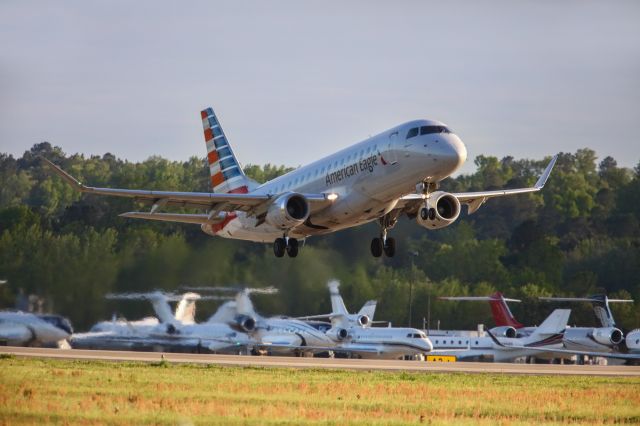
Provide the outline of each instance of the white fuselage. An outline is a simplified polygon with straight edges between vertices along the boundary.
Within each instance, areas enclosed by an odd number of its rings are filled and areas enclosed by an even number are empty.
[[[393,209],[401,196],[414,192],[419,182],[439,182],[454,173],[466,160],[466,148],[458,136],[453,133],[430,133],[407,138],[407,134],[410,129],[423,126],[445,126],[439,122],[427,120],[415,120],[388,130],[343,150],[272,180],[256,188],[252,193],[275,195],[291,192],[308,193],[331,193],[337,195],[337,200],[330,206],[311,215],[306,223],[291,230],[287,235],[297,238],[324,234],[376,220]],[[202,229],[206,233],[223,237],[261,242],[272,242],[283,234],[281,230],[264,222],[256,227],[257,219],[242,212],[227,214],[227,219],[219,225],[203,224]]]
[[[421,354],[425,354],[431,351],[433,347],[431,342],[422,331],[411,328],[381,327],[352,327],[347,329],[348,337],[341,341],[336,341],[336,346],[335,351],[339,353],[341,349],[357,355],[362,358],[379,358],[394,359]]]
[[[239,348],[245,348],[255,343],[247,334],[233,330],[228,324],[207,322],[198,324],[170,324],[154,322],[152,318],[139,321],[127,322],[123,321],[98,323],[90,332],[74,334],[71,339],[72,347],[79,348],[111,349],[115,350],[128,349],[199,352],[204,351],[218,352],[235,351]]]
[[[438,355],[449,355],[454,356],[460,360],[492,360],[496,362],[508,362],[521,357],[542,355],[539,351],[516,348],[511,349],[499,346],[489,337],[477,337],[466,335],[448,335],[444,336],[430,336],[434,351],[437,351]],[[556,349],[562,349],[562,334],[561,333],[543,338],[528,337],[522,338],[497,338],[504,346],[524,346],[528,345]]]
[[[34,314],[22,312],[0,312],[0,340],[6,344],[14,346],[31,345],[53,345],[69,337],[71,333],[70,326],[68,330],[58,327]]]
[[[258,320],[258,326],[255,332],[250,334],[266,347],[273,345],[273,352],[283,353],[296,351],[307,346],[312,347],[331,347],[335,344],[324,332],[302,321],[290,318],[266,318]],[[292,346],[288,349],[286,346]]]

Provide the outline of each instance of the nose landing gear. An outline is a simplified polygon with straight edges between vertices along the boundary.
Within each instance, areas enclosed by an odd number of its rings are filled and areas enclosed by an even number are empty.
[[[283,257],[286,251],[289,257],[294,258],[298,255],[299,247],[298,240],[294,238],[290,238],[286,237],[275,239],[273,247],[274,255],[279,258]]]

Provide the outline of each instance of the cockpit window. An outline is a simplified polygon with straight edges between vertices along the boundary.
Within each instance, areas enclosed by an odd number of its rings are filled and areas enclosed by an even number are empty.
[[[417,338],[419,339],[423,337],[421,334],[417,333],[410,333],[406,336],[409,338]]]
[[[420,135],[439,133],[451,133],[450,129],[449,129],[445,126],[422,126],[420,129]]]
[[[414,137],[418,135],[419,128],[414,128],[410,129],[407,135],[406,139],[408,139]]]

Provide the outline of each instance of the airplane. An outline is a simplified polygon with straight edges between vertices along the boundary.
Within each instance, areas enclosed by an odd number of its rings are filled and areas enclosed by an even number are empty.
[[[632,363],[636,363],[640,362],[640,353],[634,350],[633,352],[629,353],[611,352],[589,351],[573,349],[568,349],[541,347],[535,347],[525,346],[520,342],[507,341],[498,339],[489,332],[488,333],[489,336],[497,346],[508,352],[510,351],[516,354],[520,354],[524,351],[536,353],[552,353],[555,355],[584,356],[608,358],[622,360]],[[640,333],[638,337],[640,340]]]
[[[263,184],[259,184],[246,176],[237,159],[213,109],[209,108],[200,111],[206,144],[212,192],[188,192],[88,187],[45,158],[46,164],[65,181],[83,193],[132,198],[152,205],[148,212],[135,211],[121,214],[121,217],[196,224],[208,235],[258,242],[272,242],[275,257],[297,257],[300,241],[312,236],[322,235],[374,221],[380,225],[380,235],[372,239],[369,249],[374,257],[396,255],[396,241],[387,235],[403,214],[429,230],[444,228],[459,219],[462,204],[467,205],[467,214],[472,214],[490,198],[540,191],[544,186],[558,157],[553,157],[533,187],[474,192],[450,193],[439,190],[439,183],[457,171],[466,160],[467,150],[460,138],[446,125],[438,121],[421,119],[406,122]],[[159,209],[170,206],[203,209],[206,213],[194,214],[160,213]]]
[[[568,297],[539,297],[539,300],[561,302],[588,302],[592,304],[595,316],[600,323],[602,327],[571,327],[567,329],[563,340],[565,348],[571,350],[577,350],[597,352],[608,352],[615,351],[624,341],[624,334],[616,325],[609,303],[633,303],[633,300],[625,299],[610,299],[605,295],[592,295],[594,296],[580,298]]]
[[[549,353],[562,348],[562,339],[571,311],[567,309],[556,309],[537,327],[528,336],[518,337],[496,337],[487,330],[488,337],[477,337],[465,335],[455,336],[450,335],[442,336],[432,336],[431,340],[434,349],[432,353],[455,356],[458,360],[491,359],[495,362],[510,362],[517,358],[532,356],[540,352],[534,348],[544,347]]]
[[[367,302],[358,314],[349,314],[339,291],[339,281],[333,280],[328,283],[332,307],[332,313],[328,315],[320,315],[307,318],[328,317],[331,321],[331,327],[326,333],[335,343],[334,352],[343,352],[351,356],[356,356],[360,358],[371,358],[398,359],[406,357],[422,356],[432,351],[433,347],[429,339],[423,331],[413,328],[387,327],[371,327],[374,311],[376,305],[371,301]]]
[[[238,330],[245,332],[255,340],[254,353],[262,353],[269,352],[284,355],[312,355],[317,352],[330,352],[334,345],[332,340],[327,336],[323,330],[302,320],[282,316],[264,317],[257,313],[250,298],[250,294],[272,294],[278,291],[270,287],[265,289],[259,288],[248,288],[240,289],[235,296],[235,300],[224,303],[212,317],[211,321],[222,322]],[[210,287],[211,290],[220,290],[221,288]]]
[[[195,311],[194,302],[203,298],[193,292],[183,295],[174,315],[168,303],[171,300],[176,300],[180,296],[158,292],[150,293],[132,293],[121,295],[108,295],[112,299],[149,300],[152,304],[158,319],[145,319],[138,322],[125,322],[121,321],[111,324],[105,322],[97,324],[90,332],[74,334],[71,339],[71,346],[75,348],[125,350],[143,350],[185,352],[243,353],[256,342],[245,333],[238,332],[222,322],[210,321],[195,324],[192,315]]]
[[[0,342],[5,345],[14,346],[64,346],[65,340],[71,336],[73,332],[70,322],[65,318],[59,315],[41,314],[35,314],[18,311],[0,311]]]
[[[567,327],[563,334],[563,345],[561,349],[567,349],[574,352],[565,352],[560,350],[553,352],[558,358],[565,354],[576,354],[576,351],[588,351],[596,353],[611,352],[623,342],[624,336],[621,330],[617,328],[608,303],[613,302],[633,302],[632,300],[610,299],[603,295],[598,295],[585,298],[565,298],[539,297],[540,300],[555,301],[585,301],[593,304],[596,315],[603,327]],[[447,300],[470,301],[489,301],[496,326],[487,332],[492,335],[498,337],[522,337],[529,336],[537,327],[525,327],[515,319],[506,302],[521,302],[516,299],[507,299],[499,291],[490,296],[486,297],[465,296],[461,297],[441,297],[440,299]],[[636,334],[632,334],[631,341]]]

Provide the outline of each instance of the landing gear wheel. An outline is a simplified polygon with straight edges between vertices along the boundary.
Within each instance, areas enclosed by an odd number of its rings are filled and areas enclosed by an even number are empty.
[[[427,220],[429,215],[428,212],[427,208],[424,208],[420,209],[420,216],[422,220]]]
[[[387,257],[393,257],[395,254],[396,248],[395,239],[390,237],[386,239],[386,242],[384,246],[384,252]]]
[[[371,254],[375,257],[379,257],[382,255],[383,249],[383,243],[381,238],[373,238],[371,244]]]
[[[286,248],[287,253],[289,257],[294,258],[298,255],[299,247],[297,239],[293,238],[289,238],[287,247]]]
[[[286,247],[286,243],[284,238],[278,238],[274,241],[273,250],[276,257],[283,257],[285,253]]]

